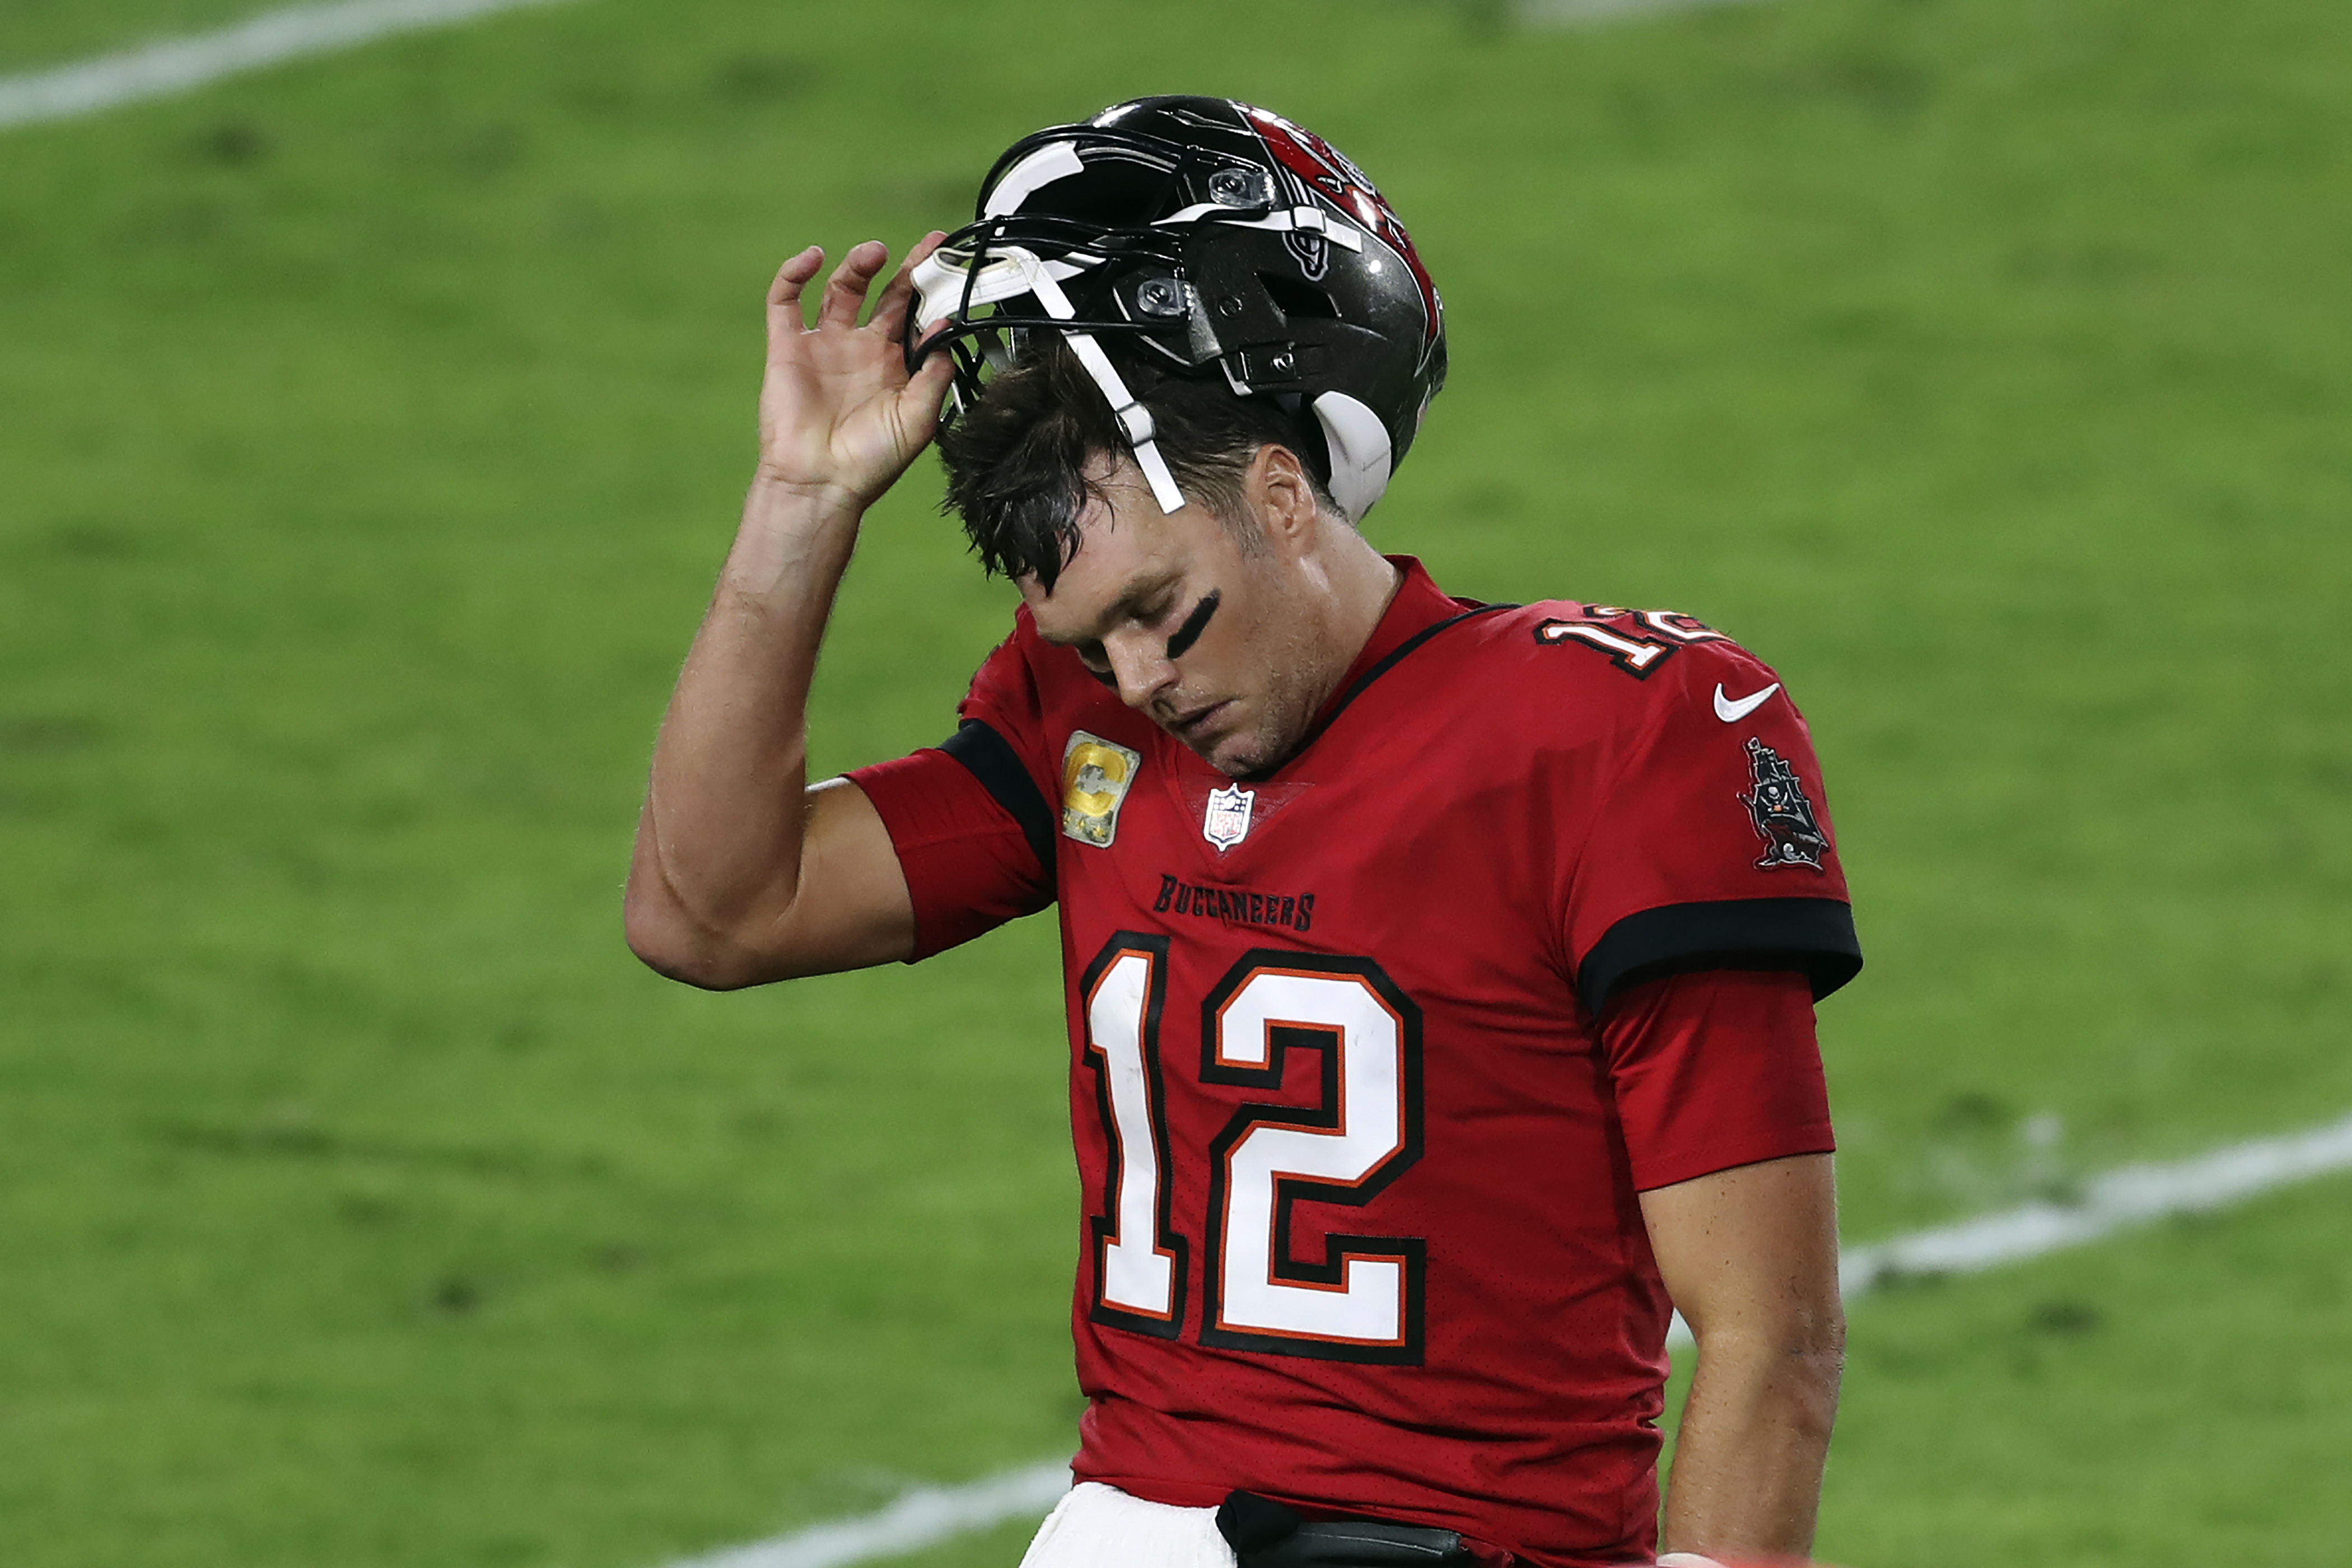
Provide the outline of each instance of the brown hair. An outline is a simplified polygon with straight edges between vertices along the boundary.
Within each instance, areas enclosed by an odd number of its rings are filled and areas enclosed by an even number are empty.
[[[939,434],[938,446],[950,479],[941,510],[960,514],[972,548],[991,574],[1034,576],[1048,592],[1079,542],[1079,521],[1088,501],[1104,498],[1085,472],[1090,460],[1103,455],[1128,456],[1131,450],[1103,394],[1059,333],[1039,331],[1013,364],[993,376],[973,406]],[[1184,495],[1245,536],[1254,527],[1244,501],[1243,479],[1260,447],[1279,445],[1298,455],[1326,508],[1325,451],[1319,430],[1270,398],[1235,396],[1213,370],[1206,376],[1163,375],[1121,362],[1121,375],[1152,416],[1157,447]]]

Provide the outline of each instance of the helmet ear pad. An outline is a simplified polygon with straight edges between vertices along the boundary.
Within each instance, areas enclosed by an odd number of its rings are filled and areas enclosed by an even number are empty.
[[[1182,262],[1193,300],[1187,357],[1203,368],[1213,358],[1235,395],[1297,399],[1317,414],[1301,436],[1320,435],[1329,458],[1325,477],[1333,500],[1351,521],[1358,521],[1378,498],[1414,437],[1426,398],[1416,395],[1420,377],[1442,374],[1442,345],[1424,353],[1400,353],[1401,343],[1421,348],[1428,327],[1421,303],[1394,255],[1367,237],[1359,249],[1333,240],[1227,226],[1202,226],[1187,237]]]
[[[1386,489],[1393,467],[1393,448],[1384,424],[1367,405],[1343,392],[1319,394],[1310,405],[1323,431],[1328,459],[1328,489],[1334,502],[1351,523],[1360,521]]]

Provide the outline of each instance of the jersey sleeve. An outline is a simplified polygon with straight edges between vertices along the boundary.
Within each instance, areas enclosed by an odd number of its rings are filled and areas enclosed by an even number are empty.
[[[908,962],[917,962],[1050,904],[1055,891],[1055,826],[1039,773],[1036,740],[1042,732],[1042,710],[1017,632],[984,661],[960,709],[961,727],[940,745],[847,774],[871,800],[889,834],[908,884],[916,921],[916,943]]]
[[[1727,641],[1683,648],[1644,684],[1612,743],[1593,760],[1601,772],[1589,825],[1568,875],[1564,941],[1579,996],[1597,1016],[1622,989],[1660,975],[1701,969],[1791,971],[1806,975],[1817,1000],[1851,980],[1862,962],[1819,765],[1804,721],[1770,669]]]
[[[1816,1036],[1810,982],[1800,973],[1708,972],[1664,977],[1625,988],[1602,1021],[1601,1033],[1635,1187],[1645,1191],[1760,1161],[1833,1151],[1835,1145]]]

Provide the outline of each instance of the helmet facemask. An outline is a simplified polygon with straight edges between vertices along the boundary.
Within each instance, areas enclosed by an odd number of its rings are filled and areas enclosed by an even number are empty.
[[[1017,360],[1032,332],[1055,331],[1068,344],[1107,400],[1162,511],[1179,510],[1185,500],[1157,448],[1152,417],[1102,346],[1097,334],[1135,337],[1169,331],[1169,321],[1147,314],[1139,321],[1104,313],[1100,298],[1109,259],[1099,237],[1066,233],[1080,226],[1059,220],[996,218],[961,229],[915,269],[908,355],[909,371],[931,352],[948,352],[956,363],[943,423],[959,419],[983,394],[988,379]],[[1146,305],[1158,305],[1182,287],[1162,279],[1148,289]],[[950,323],[945,331],[925,342],[922,335],[941,321]],[[1076,301],[1065,282],[1077,287]]]

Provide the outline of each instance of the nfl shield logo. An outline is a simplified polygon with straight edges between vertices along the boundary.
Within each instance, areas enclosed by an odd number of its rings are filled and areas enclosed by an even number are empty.
[[[1204,838],[1222,851],[1240,843],[1249,832],[1255,799],[1255,794],[1236,784],[1210,792],[1202,828]]]

